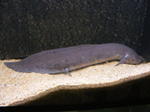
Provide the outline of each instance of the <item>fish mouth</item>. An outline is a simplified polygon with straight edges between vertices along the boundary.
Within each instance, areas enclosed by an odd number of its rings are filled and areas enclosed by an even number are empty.
[[[147,61],[142,57],[140,55],[139,59],[140,57],[140,63],[145,63]]]
[[[139,56],[138,59],[135,60],[135,64],[139,64],[147,62],[146,61],[143,57]]]

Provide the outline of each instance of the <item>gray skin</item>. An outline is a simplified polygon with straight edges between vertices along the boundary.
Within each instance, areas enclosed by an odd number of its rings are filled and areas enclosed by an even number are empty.
[[[10,68],[16,71],[21,72],[29,73],[30,72],[43,73],[54,74],[61,73],[65,73],[76,70],[82,68],[92,65],[101,63],[114,60],[120,60],[120,62],[116,65],[123,64],[139,64],[145,60],[140,56],[132,49],[124,45],[116,43],[107,43],[107,44],[93,45],[87,44],[89,45],[82,45],[64,48],[61,48],[43,51],[32,55],[18,62],[5,62],[5,65]]]

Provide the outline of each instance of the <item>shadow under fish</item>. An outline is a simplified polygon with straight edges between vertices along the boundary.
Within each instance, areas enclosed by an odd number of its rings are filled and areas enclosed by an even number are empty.
[[[114,60],[120,60],[120,62],[116,65],[123,64],[139,64],[143,62],[145,60],[140,56],[132,49],[122,44],[114,43],[108,43],[106,44],[97,44],[91,45],[93,44],[82,45],[56,49],[48,50],[43,51],[32,55],[20,61],[16,62],[5,62],[4,64],[8,67],[18,72],[30,73],[31,72],[46,74],[50,74],[67,73],[71,71],[77,70],[85,67],[97,64]]]

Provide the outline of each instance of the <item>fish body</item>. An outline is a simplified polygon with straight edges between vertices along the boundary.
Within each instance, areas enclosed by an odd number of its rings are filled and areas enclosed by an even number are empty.
[[[121,61],[117,64],[138,64],[142,62],[143,62],[144,59],[140,56],[132,49],[122,44],[114,43],[108,43],[104,44],[91,44],[74,46],[63,48],[54,49],[50,50],[46,50],[32,55],[18,62],[5,62],[4,64],[8,67],[16,71],[21,72],[29,73],[31,72],[42,73],[55,74],[60,73],[64,73],[76,70],[82,68],[92,65],[101,63],[114,60],[119,60]]]

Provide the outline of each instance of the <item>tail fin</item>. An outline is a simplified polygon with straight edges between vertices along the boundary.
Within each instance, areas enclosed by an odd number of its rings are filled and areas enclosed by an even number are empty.
[[[9,68],[14,70],[18,72],[23,72],[27,73],[32,72],[27,68],[23,67],[20,63],[21,62],[4,62],[5,65]]]
[[[16,70],[17,66],[17,62],[4,62],[4,63],[7,67],[12,69],[16,71],[18,70]]]
[[[18,72],[24,72],[24,69],[20,66],[19,62],[4,62],[5,65],[9,68]]]

